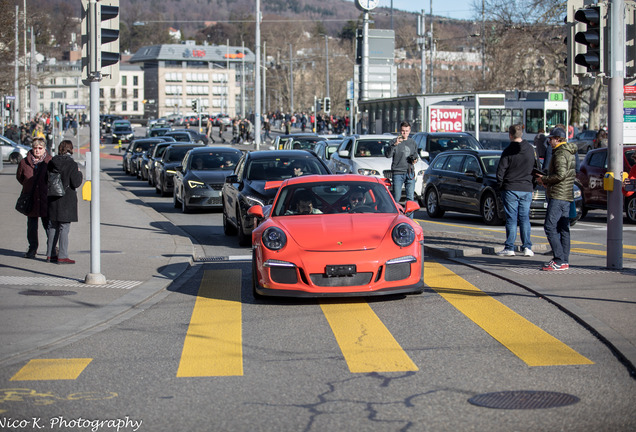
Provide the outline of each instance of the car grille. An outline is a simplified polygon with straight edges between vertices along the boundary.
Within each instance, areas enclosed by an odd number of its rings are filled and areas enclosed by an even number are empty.
[[[385,279],[387,281],[395,281],[405,279],[409,277],[411,273],[411,263],[406,262],[404,263],[400,263],[388,265],[386,266]]]
[[[390,170],[384,170],[383,173],[384,178],[391,179],[392,179],[392,171]]]
[[[371,280],[373,273],[371,272],[361,272],[350,276],[343,276],[327,277],[324,273],[312,274],[310,276],[312,283],[318,286],[325,287],[352,286],[359,286],[368,284]]]
[[[277,283],[290,284],[294,284],[298,282],[297,276],[297,272],[295,267],[270,267],[270,275],[272,280]]]
[[[216,191],[218,191],[222,190],[223,184],[208,184],[208,186],[212,189]]]
[[[545,200],[546,198],[546,193],[545,189],[535,189],[533,192],[532,199],[535,200]]]

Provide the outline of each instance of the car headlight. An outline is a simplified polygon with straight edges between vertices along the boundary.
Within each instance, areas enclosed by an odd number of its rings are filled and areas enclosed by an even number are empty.
[[[270,227],[265,230],[262,235],[262,242],[265,247],[271,250],[279,250],[283,248],[286,244],[287,240],[285,233],[280,228],[276,227]]]
[[[250,207],[254,205],[259,205],[263,206],[265,205],[264,201],[258,198],[251,196],[246,195],[245,198],[245,199]]]
[[[188,180],[187,182],[189,187],[192,189],[197,188],[204,188],[205,186],[205,184],[203,182],[191,180]]]
[[[172,175],[176,174],[176,170],[172,170],[168,169],[167,171],[166,169],[166,174]]]
[[[358,174],[372,176],[378,176],[381,174],[376,170],[363,168],[359,168],[358,170]]]
[[[581,198],[582,194],[580,189],[579,187],[575,185],[573,188],[574,198],[575,200]]]
[[[393,228],[392,232],[392,236],[393,240],[397,245],[401,247],[405,247],[410,245],[414,242],[415,238],[415,232],[413,228],[409,224],[405,223],[400,223]]]

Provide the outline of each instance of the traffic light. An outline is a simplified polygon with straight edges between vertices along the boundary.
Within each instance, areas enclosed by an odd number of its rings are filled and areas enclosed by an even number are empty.
[[[194,112],[198,112],[198,102],[196,99],[192,101],[192,108]]]
[[[346,111],[350,111],[351,107],[351,101],[350,99],[346,99],[345,104],[345,109]]]
[[[316,113],[322,111],[322,101],[320,100],[316,100],[316,108],[315,106]]]
[[[583,24],[582,29],[574,33],[574,43],[583,45],[586,49],[585,52],[581,52],[574,57],[574,62],[578,65],[585,66],[587,73],[598,74],[606,73],[605,66],[606,66],[605,57],[606,53],[605,44],[607,43],[606,38],[607,9],[605,4],[598,4],[577,10],[574,15],[574,19],[578,22]]]
[[[85,84],[96,79],[106,85],[117,85],[119,77],[119,62],[120,58],[119,49],[119,0],[82,0],[82,78]]]
[[[330,99],[329,97],[325,97],[324,100],[324,109],[326,113],[330,113],[331,109],[331,104]]]

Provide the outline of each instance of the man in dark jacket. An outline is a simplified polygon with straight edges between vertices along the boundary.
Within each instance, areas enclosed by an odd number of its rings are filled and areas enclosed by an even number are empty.
[[[515,256],[514,245],[516,241],[518,225],[521,238],[523,255],[529,257],[533,256],[531,237],[531,226],[529,217],[533,191],[532,172],[537,165],[534,147],[522,138],[524,128],[520,123],[509,127],[510,144],[502,153],[496,173],[498,188],[501,194],[506,216],[506,239],[503,250],[496,253],[500,256]]]
[[[58,146],[58,155],[52,158],[48,165],[48,172],[60,172],[63,186],[65,191],[63,196],[48,196],[48,215],[49,219],[47,253],[47,261],[62,264],[72,264],[76,262],[68,258],[68,238],[71,222],[78,222],[78,201],[76,190],[82,184],[83,176],[72,156],[73,152],[73,143],[69,140],[63,140]],[[59,249],[57,261],[54,257],[54,251],[59,241]]]
[[[545,271],[552,271],[567,270],[569,266],[570,238],[570,221],[569,217],[571,204],[574,199],[573,188],[575,177],[576,155],[578,148],[577,144],[567,142],[565,129],[559,128],[554,128],[548,137],[549,142],[552,148],[552,156],[547,175],[537,175],[537,181],[546,187],[546,195],[548,199],[548,206],[544,224],[544,230],[553,252],[553,259],[541,268]]]
[[[411,129],[410,124],[406,121],[402,121],[400,127],[400,134],[391,144],[385,154],[387,158],[391,157],[392,161],[391,165],[393,192],[394,198],[396,202],[400,202],[403,186],[405,187],[407,200],[414,200],[415,172],[415,164],[417,161],[417,145],[414,140],[409,138]]]

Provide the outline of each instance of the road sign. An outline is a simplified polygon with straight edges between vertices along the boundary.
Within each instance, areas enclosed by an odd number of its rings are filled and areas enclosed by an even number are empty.
[[[5,99],[8,100],[15,100],[16,98],[16,96],[5,96]]]
[[[86,109],[86,106],[84,105],[75,105],[67,104],[66,107],[67,111],[68,109],[81,110]]]

